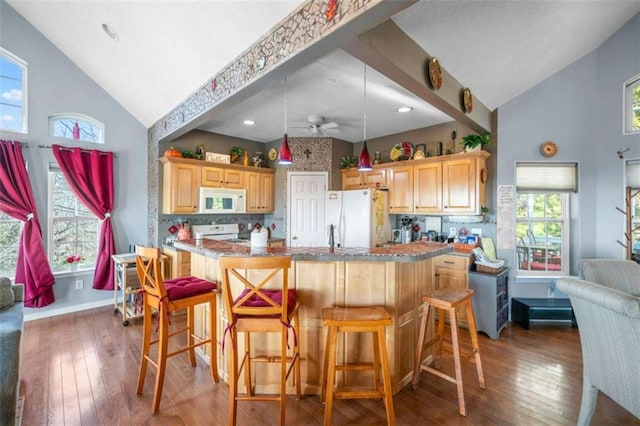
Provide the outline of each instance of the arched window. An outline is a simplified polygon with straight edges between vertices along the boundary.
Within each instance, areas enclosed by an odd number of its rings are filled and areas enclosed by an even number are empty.
[[[0,47],[0,130],[22,133],[27,133],[27,63],[4,49]]]
[[[624,95],[624,120],[625,124],[624,133],[629,134],[640,133],[640,74],[628,80],[630,81],[625,82]]]
[[[53,137],[65,138],[85,142],[104,144],[104,124],[90,117],[81,114],[73,113],[63,113],[49,116],[49,134]]]

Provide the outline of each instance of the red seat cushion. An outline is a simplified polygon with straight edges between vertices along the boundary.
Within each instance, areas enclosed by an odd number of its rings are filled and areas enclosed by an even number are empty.
[[[178,300],[205,293],[215,290],[217,287],[215,283],[192,276],[181,277],[165,281],[164,284],[169,300]]]
[[[258,294],[254,294],[241,305],[244,307],[270,307],[271,305],[257,295]],[[270,290],[266,289],[261,291],[265,295],[269,297],[279,304],[282,304],[282,290]],[[296,290],[292,289],[287,290],[288,295],[287,302],[287,312],[291,312],[296,303]],[[246,289],[234,300],[234,304],[247,295],[251,290]]]

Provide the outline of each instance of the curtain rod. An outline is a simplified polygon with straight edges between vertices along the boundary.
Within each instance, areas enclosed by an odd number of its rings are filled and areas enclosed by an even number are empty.
[[[40,144],[36,146],[39,148],[51,149],[54,147],[50,145],[46,145]],[[81,152],[87,153],[91,153],[92,151],[93,150],[84,149],[80,148]],[[71,148],[60,146],[60,149],[63,150],[72,151],[73,149]],[[98,151],[100,155],[108,155],[108,153],[106,152]],[[112,153],[114,158],[116,157],[116,153]]]

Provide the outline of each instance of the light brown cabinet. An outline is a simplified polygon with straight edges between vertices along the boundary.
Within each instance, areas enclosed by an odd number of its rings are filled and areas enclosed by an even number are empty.
[[[414,213],[436,214],[442,212],[443,208],[442,199],[442,162],[431,162],[414,166]]]
[[[183,250],[178,250],[172,247],[166,246],[162,248],[162,252],[167,258],[163,272],[165,280],[177,278],[191,275],[191,253]]]
[[[246,198],[247,202],[246,207],[247,213],[264,213],[273,212],[274,208],[274,172],[271,168],[259,171],[250,171],[245,173]]]
[[[164,214],[197,213],[199,201],[198,201],[201,172],[201,167],[194,164],[175,162],[169,161],[165,158],[162,158],[163,168],[163,181],[162,192],[163,196],[162,211]]]
[[[202,169],[202,177],[201,186],[210,187],[232,188],[239,189],[244,188],[244,178],[245,172],[241,170],[220,168],[221,167],[204,166]]]
[[[381,168],[365,172],[361,172],[356,169],[342,169],[342,189],[347,190],[367,188],[387,188],[387,169]]]
[[[389,199],[389,214],[409,213],[413,212],[413,198],[414,194],[413,179],[413,167],[409,165],[404,166],[394,166],[387,169]]]
[[[478,174],[478,165],[479,159],[473,158],[462,158],[462,159],[446,161],[442,163],[442,196],[443,212],[451,214],[479,214],[485,199],[485,182],[481,182],[481,178]]]
[[[453,290],[464,290],[468,288],[468,275],[469,267],[472,255],[452,255],[448,254],[435,257],[433,260],[434,268],[434,285],[436,290],[442,290],[446,289]],[[462,310],[458,310],[458,318],[463,325],[467,326],[466,313]]]

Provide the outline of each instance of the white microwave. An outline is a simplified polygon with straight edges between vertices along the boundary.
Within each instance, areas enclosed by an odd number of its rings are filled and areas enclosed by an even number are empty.
[[[240,189],[212,188],[206,187],[200,187],[199,194],[199,214],[239,214],[246,213],[246,189]]]

